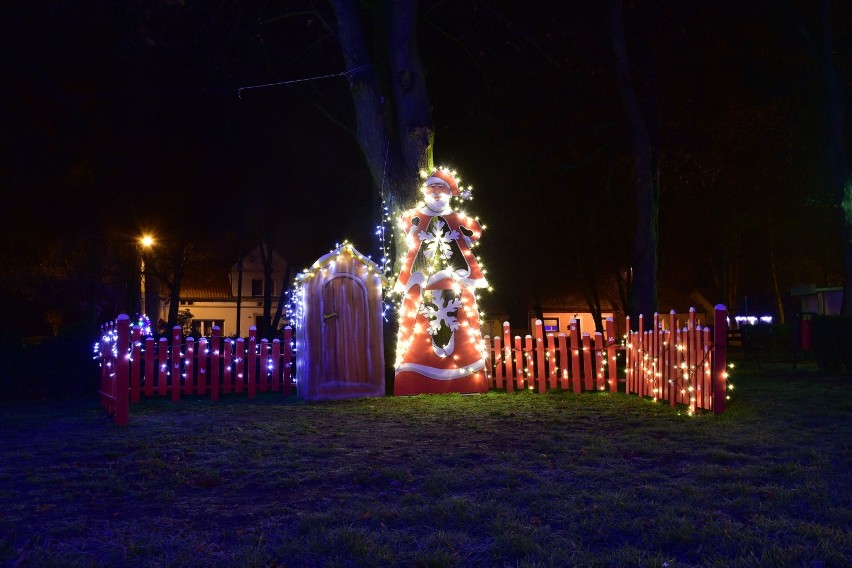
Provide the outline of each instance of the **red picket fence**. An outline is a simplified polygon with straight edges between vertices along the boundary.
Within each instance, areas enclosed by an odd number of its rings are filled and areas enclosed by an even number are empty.
[[[607,317],[604,333],[580,333],[578,320],[571,320],[568,334],[543,333],[541,320],[536,320],[532,335],[511,337],[509,322],[504,323],[502,337],[485,337],[488,355],[486,362],[492,388],[508,390],[537,389],[540,393],[552,388],[576,392],[607,390],[618,393],[620,381],[625,383],[624,392],[676,404],[687,404],[691,413],[698,409],[711,410],[716,414],[724,412],[727,398],[727,323],[725,306],[717,305],[714,311],[713,329],[700,326],[693,308],[684,327],[680,328],[673,310],[664,321],[655,313],[650,328],[646,330],[645,318],[640,316],[638,330],[628,332],[620,344],[615,336],[613,321]],[[619,349],[625,353],[624,379],[619,378],[616,366],[616,353]],[[629,316],[625,328],[630,329]]]
[[[535,322],[533,335],[511,337],[509,322],[504,323],[502,337],[485,337],[487,352],[486,369],[492,388],[509,391],[534,388],[543,393],[549,389],[619,392],[619,383],[624,383],[624,392],[676,404],[688,405],[690,412],[701,409],[724,413],[727,395],[726,350],[727,325],[725,305],[715,307],[713,329],[701,327],[692,308],[682,329],[673,311],[663,320],[655,313],[649,330],[644,318],[640,316],[637,331],[629,331],[619,343],[612,319],[606,319],[604,333],[581,333],[577,319],[570,322],[569,333],[545,334],[540,319]],[[141,396],[169,396],[178,401],[182,395],[208,395],[216,401],[220,394],[244,393],[253,398],[257,392],[278,391],[289,395],[293,389],[291,338],[291,328],[285,328],[285,341],[257,339],[256,328],[251,327],[248,339],[222,339],[219,328],[214,328],[212,338],[183,340],[180,327],[173,328],[171,338],[143,338],[139,325],[131,328],[128,316],[122,314],[112,323],[103,326],[100,346],[101,372],[99,393],[103,407],[114,416],[116,425],[127,425],[129,418],[129,402],[139,402]],[[616,364],[618,350],[625,353],[625,366],[621,379]]]
[[[726,311],[724,306],[715,306],[713,329],[702,327],[696,318],[695,310],[691,309],[685,326],[680,327],[673,310],[665,321],[655,313],[649,330],[641,315],[637,331],[630,334],[626,341],[627,362],[625,369],[626,392],[669,402],[671,406],[685,403],[693,413],[697,409],[713,410],[715,414],[724,413],[727,396],[727,357],[726,353],[727,331]]]
[[[286,326],[284,340],[275,339],[270,343],[266,338],[258,341],[256,327],[250,327],[248,338],[227,339],[221,337],[220,329],[214,326],[211,338],[200,338],[197,342],[190,336],[184,340],[179,326],[174,327],[170,338],[162,337],[157,341],[152,337],[143,338],[141,328],[135,325],[131,331],[128,316],[121,314],[115,322],[102,326],[102,338],[100,346],[101,370],[101,387],[99,391],[102,404],[109,413],[114,415],[116,425],[127,425],[129,418],[129,403],[139,402],[142,396],[170,396],[173,401],[179,400],[182,395],[209,395],[212,400],[218,400],[220,394],[245,393],[251,398],[258,392],[281,391],[286,396],[293,391],[293,355],[291,347],[292,330]]]
[[[608,389],[617,393],[618,385],[615,360],[617,347],[612,318],[606,318],[606,338],[601,332],[595,332],[593,340],[589,333],[580,334],[578,320],[571,320],[568,334],[543,333],[542,320],[535,320],[533,335],[526,335],[524,339],[517,335],[512,339],[509,322],[503,322],[503,337],[484,337],[487,348],[486,369],[494,388],[509,391],[537,388],[538,392],[559,388],[577,393],[584,391]]]

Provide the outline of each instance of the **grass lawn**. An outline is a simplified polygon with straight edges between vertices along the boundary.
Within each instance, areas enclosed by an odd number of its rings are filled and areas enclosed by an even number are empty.
[[[734,371],[734,391],[727,414],[690,417],[667,406],[621,394],[520,393],[471,396],[445,395],[308,404],[274,394],[216,402],[190,397],[177,402],[154,400],[131,406],[130,426],[121,430],[106,420],[96,398],[0,405],[0,564],[14,566],[662,566],[852,566],[852,377],[822,377],[811,368],[763,365],[763,370]]]

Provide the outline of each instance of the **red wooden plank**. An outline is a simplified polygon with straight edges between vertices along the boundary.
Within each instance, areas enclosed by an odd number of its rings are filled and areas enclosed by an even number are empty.
[[[594,377],[595,375],[592,362],[591,344],[590,335],[587,333],[582,333],[582,345],[584,369],[584,388],[588,391],[594,391]]]
[[[252,398],[256,396],[257,378],[257,331],[255,326],[249,327],[249,340],[247,348],[247,389],[248,397]]]
[[[273,340],[271,357],[270,372],[272,379],[271,387],[273,392],[279,392],[282,388],[282,382],[280,374],[281,352],[281,341],[277,338]]]
[[[212,330],[210,350],[211,351],[210,380],[211,400],[215,401],[219,400],[220,384],[220,370],[222,343],[221,330],[219,326],[214,326]]]
[[[168,339],[165,337],[161,337],[158,342],[157,358],[158,362],[157,367],[157,391],[159,396],[163,396],[167,395],[169,370],[168,356]]]
[[[130,371],[130,403],[138,403],[140,399],[141,381],[141,327],[135,324],[132,329],[131,346]]]
[[[195,371],[194,367],[195,351],[194,337],[186,337],[186,350],[184,356],[184,371],[183,375],[184,385],[184,394],[189,395],[193,394],[195,391]]]
[[[669,316],[669,327],[667,363],[665,371],[665,380],[667,384],[667,388],[668,400],[671,407],[674,407],[677,393],[677,385],[679,381],[677,379],[677,354],[676,319],[676,314],[675,310],[671,310]]]
[[[489,355],[488,360],[490,361],[493,355],[493,360],[492,375],[495,381],[495,388],[502,389],[504,380],[503,361],[504,354],[503,352],[501,338],[499,337],[495,337],[489,341]]]
[[[551,390],[557,388],[557,376],[556,353],[556,340],[553,333],[548,333],[546,336],[546,355],[548,375],[548,385]]]
[[[625,391],[628,395],[633,392],[633,375],[635,364],[635,355],[633,345],[634,336],[630,326],[630,317],[629,315],[625,317],[625,327],[626,331],[625,336]]]
[[[559,367],[559,371],[558,371],[561,389],[567,391],[569,387],[569,370],[570,364],[569,351],[567,343],[567,337],[565,333],[560,333],[558,337]]]
[[[726,408],[727,394],[727,328],[726,307],[721,304],[715,306],[714,313],[714,338],[712,371],[713,391],[713,402],[712,407],[714,414],[719,414],[725,412]]]
[[[260,340],[259,373],[258,371],[259,384],[259,392],[268,392],[269,388],[270,355],[269,350],[269,344],[268,339],[264,338]]]
[[[234,380],[234,343],[230,338],[224,341],[223,360],[223,394],[230,394]]]
[[[520,336],[514,336],[514,347],[513,351],[514,355],[514,368],[515,384],[518,390],[522,390],[526,388],[524,372],[524,354]]]
[[[207,363],[209,354],[208,341],[206,338],[200,338],[198,343],[197,360],[197,393],[200,395],[206,395],[207,391],[208,375],[208,368]]]
[[[607,361],[607,380],[610,392],[614,393],[618,392],[617,358],[615,330],[614,322],[612,318],[606,318],[605,327],[607,346],[607,351],[606,355]]]
[[[508,321],[502,323],[502,341],[501,341],[503,348],[502,358],[505,366],[505,379],[507,392],[513,392],[515,389],[515,373],[513,369],[513,361],[511,345],[511,340],[510,325]]]
[[[175,325],[172,332],[171,357],[171,367],[170,371],[171,383],[171,398],[174,402],[180,399],[181,379],[181,328]]]
[[[543,335],[543,325],[540,319],[535,320],[533,329],[534,335],[535,363],[535,368],[534,372],[535,380],[538,386],[538,393],[546,392],[545,352],[546,352]]]
[[[574,393],[578,394],[582,392],[582,388],[580,370],[580,349],[579,326],[579,320],[573,318],[569,324],[570,346],[570,352],[572,375],[572,389]]]
[[[235,366],[234,387],[234,391],[239,394],[242,393],[245,381],[244,373],[245,369],[245,359],[246,355],[245,342],[244,338],[241,337],[236,339],[236,351],[234,357]]]
[[[596,331],[594,337],[594,342],[593,347],[595,372],[597,381],[596,388],[599,392],[605,390],[604,348],[603,335],[600,331]]]
[[[702,369],[701,369],[703,380],[703,401],[702,408],[709,410],[712,408],[711,396],[712,392],[711,367],[711,361],[712,345],[710,337],[710,328],[706,326],[703,329],[703,336],[702,341],[703,352]]]

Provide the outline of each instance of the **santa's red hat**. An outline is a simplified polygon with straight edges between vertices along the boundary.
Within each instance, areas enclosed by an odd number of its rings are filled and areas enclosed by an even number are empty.
[[[444,170],[438,169],[431,173],[425,182],[426,186],[437,183],[442,184],[450,188],[453,196],[458,196],[459,194],[458,185],[455,179],[448,170]]]

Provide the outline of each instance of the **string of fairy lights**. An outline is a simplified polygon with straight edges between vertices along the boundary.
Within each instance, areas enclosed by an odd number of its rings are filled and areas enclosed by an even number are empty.
[[[220,338],[224,344],[222,350],[210,346],[207,338],[200,338],[197,343],[194,338],[188,337],[181,341],[168,342],[164,337],[158,342],[160,346],[172,350],[159,357],[158,366],[160,374],[168,373],[168,368],[173,362],[172,358],[176,350],[182,361],[180,376],[185,382],[193,373],[193,368],[197,353],[204,356],[222,357],[225,364],[223,371],[229,370],[238,379],[244,379],[244,374],[241,370],[244,363],[252,359],[252,351],[256,359],[263,362],[264,351],[273,351],[275,342],[281,342],[276,338],[271,345],[264,339],[258,340],[252,336],[247,340],[243,338]],[[115,376],[115,362],[119,356],[117,327],[110,325],[104,332],[100,341],[93,344],[94,359],[99,360],[102,367],[107,367],[110,378]],[[143,360],[146,356],[145,342],[140,339],[133,341],[124,356],[130,364],[134,362],[133,353],[138,351]],[[142,337],[151,338],[150,322],[147,316],[141,316],[131,328]],[[276,368],[274,356],[267,354],[265,364],[267,378],[272,378]],[[293,357],[291,352],[290,361],[284,360],[282,381],[289,375]],[[199,368],[199,374],[207,371],[203,368]],[[143,385],[147,377],[143,375],[141,381]],[[105,356],[104,347],[111,356]],[[155,346],[155,354],[161,354]],[[285,354],[280,354],[278,358],[284,358]]]

